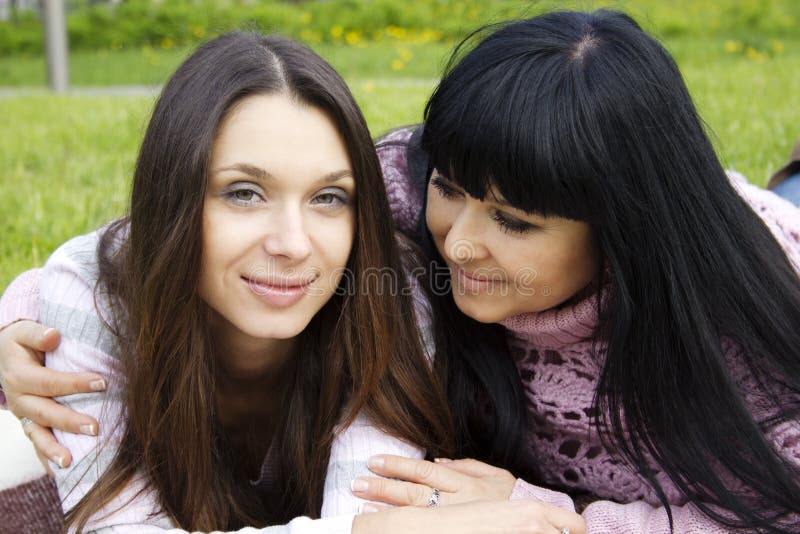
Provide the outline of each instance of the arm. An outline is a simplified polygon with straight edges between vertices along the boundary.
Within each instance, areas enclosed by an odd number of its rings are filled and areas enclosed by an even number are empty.
[[[715,522],[692,505],[670,506],[675,529],[671,532],[665,507],[652,506],[644,501],[621,504],[609,501],[597,501],[587,506],[582,515],[586,523],[587,534],[616,533],[636,533],[645,532],[655,534],[670,534],[676,532],[715,534],[724,534],[729,531]],[[511,495],[511,500],[534,500],[555,505],[567,509],[574,509],[572,499],[566,494],[535,486],[518,478]]]
[[[375,427],[362,415],[357,418],[351,425],[338,434],[333,443],[326,477],[321,517],[359,513],[365,500],[351,492],[351,482],[357,477],[367,476],[371,474],[367,464],[369,458],[375,454],[393,454],[422,459],[425,451],[386,434]]]
[[[570,512],[575,510],[574,502],[567,494],[533,485],[519,479],[515,480],[507,471],[474,460],[438,461],[434,463],[386,456],[382,465],[371,462],[371,471],[389,479],[362,478],[366,485],[358,494],[366,499],[398,505],[424,506],[434,486],[441,491],[440,503],[444,506],[466,502],[507,497],[511,500],[540,503],[550,510],[554,508]],[[670,506],[674,527],[671,531],[666,508],[639,501],[623,504],[599,499],[587,506],[582,515],[587,534],[626,533],[632,534],[644,532],[658,534],[677,532],[713,534],[724,534],[731,530],[713,520],[692,504]],[[767,436],[778,452],[790,462],[800,466],[800,423],[793,421],[778,425],[770,430]],[[797,516],[786,519],[784,529],[798,524]]]
[[[0,300],[0,404],[19,418],[27,417],[35,422],[26,425],[26,432],[36,448],[40,458],[46,458],[58,464],[68,465],[72,458],[67,449],[58,444],[48,427],[54,427],[74,433],[97,427],[97,421],[90,417],[69,411],[50,399],[52,396],[97,390],[105,387],[103,378],[95,374],[62,374],[43,368],[44,352],[55,348],[61,340],[58,332],[34,322],[39,316],[39,287],[41,270],[26,271],[11,283]]]

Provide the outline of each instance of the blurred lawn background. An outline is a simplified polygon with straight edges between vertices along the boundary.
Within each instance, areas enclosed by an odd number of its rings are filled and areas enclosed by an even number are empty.
[[[774,169],[783,163],[800,131],[800,0],[653,0],[581,1],[435,0],[415,3],[404,0],[247,1],[173,0],[123,0],[115,5],[84,1],[68,2],[71,81],[74,89],[87,86],[159,86],[196,44],[229,29],[258,29],[277,32],[305,41],[333,64],[348,81],[376,137],[393,126],[420,121],[423,106],[458,39],[481,24],[530,15],[558,7],[588,9],[602,6],[625,10],[664,43],[677,60],[725,165],[739,170],[756,183],[763,184]],[[155,97],[149,96],[105,96],[78,91],[62,97],[46,92],[41,23],[34,12],[19,12],[0,25],[0,288],[4,288],[21,270],[41,265],[56,246],[69,238],[91,230],[124,212],[135,155]]]

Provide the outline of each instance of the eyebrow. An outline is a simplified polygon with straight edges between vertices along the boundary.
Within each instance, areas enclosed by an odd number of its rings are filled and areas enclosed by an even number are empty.
[[[273,181],[275,177],[264,169],[254,165],[245,163],[237,163],[232,165],[220,168],[213,171],[214,174],[225,171],[238,171],[262,181]],[[343,169],[325,174],[320,178],[319,182],[327,183],[331,183],[347,177],[353,178],[352,170]]]

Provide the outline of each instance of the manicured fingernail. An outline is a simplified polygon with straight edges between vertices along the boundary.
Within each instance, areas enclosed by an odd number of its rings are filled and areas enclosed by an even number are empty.
[[[379,508],[372,504],[368,503],[365,503],[361,505],[361,512],[362,514],[379,512]]]
[[[452,460],[447,458],[435,458],[434,461],[436,463],[452,463]]]
[[[385,458],[382,456],[373,456],[368,459],[367,464],[369,468],[377,468],[379,469],[385,466]]]
[[[368,490],[368,482],[362,479],[356,478],[351,481],[351,488],[352,492],[356,493],[360,493],[364,492]]]
[[[43,332],[41,338],[43,339],[47,337],[50,333],[55,331],[55,329],[53,328],[49,328]]]
[[[89,383],[91,390],[96,391],[104,391],[106,388],[106,384],[105,380],[99,379],[100,380],[95,380]]]
[[[64,467],[63,462],[63,458],[60,456],[53,456],[51,459],[58,467],[63,469]]]
[[[85,435],[90,436],[96,436],[97,432],[96,428],[94,424],[87,424],[89,425],[84,425],[80,426],[80,432]]]

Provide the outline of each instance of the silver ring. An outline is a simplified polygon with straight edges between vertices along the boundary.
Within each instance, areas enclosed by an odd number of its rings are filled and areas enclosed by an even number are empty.
[[[429,507],[438,508],[440,504],[440,490],[436,488],[432,488],[432,494],[428,502],[427,506]]]
[[[570,529],[567,527],[562,527],[559,533],[560,534],[570,534]]]
[[[24,433],[27,434],[28,432],[28,426],[33,422],[30,418],[26,417],[19,419]]]

